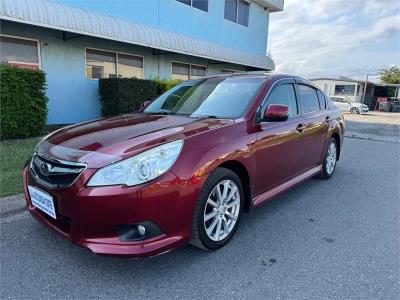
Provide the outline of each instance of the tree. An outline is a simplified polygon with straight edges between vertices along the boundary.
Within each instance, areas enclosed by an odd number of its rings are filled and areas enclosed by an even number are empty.
[[[400,84],[400,68],[396,66],[392,66],[394,67],[389,67],[391,68],[381,70],[381,73],[380,80],[382,83],[391,84]]]

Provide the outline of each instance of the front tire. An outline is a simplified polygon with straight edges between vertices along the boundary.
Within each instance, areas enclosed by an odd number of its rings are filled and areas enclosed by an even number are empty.
[[[360,112],[358,108],[354,107],[350,109],[351,114],[360,114]]]
[[[321,179],[329,179],[333,174],[335,170],[338,154],[338,150],[336,141],[334,138],[330,138],[324,158],[322,166],[322,170],[320,174],[317,177]]]
[[[207,250],[215,250],[227,244],[234,234],[238,226],[243,209],[244,199],[243,187],[240,179],[237,174],[230,170],[225,168],[218,168],[210,174],[203,187],[195,208],[192,223],[192,230],[190,242],[193,246]]]

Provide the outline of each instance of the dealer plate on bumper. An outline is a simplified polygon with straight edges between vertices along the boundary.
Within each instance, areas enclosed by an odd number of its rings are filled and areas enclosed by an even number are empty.
[[[31,201],[34,206],[50,216],[56,220],[56,216],[53,198],[52,196],[38,189],[31,186],[28,186],[29,193]]]

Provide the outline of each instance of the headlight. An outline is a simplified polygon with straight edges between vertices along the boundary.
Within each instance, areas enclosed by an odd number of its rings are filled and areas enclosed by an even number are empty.
[[[160,176],[169,170],[175,162],[181,152],[183,145],[183,140],[178,140],[176,141],[170,142],[141,153],[135,156],[99,169],[92,177],[87,184],[89,186],[99,186],[122,185],[132,186],[144,183],[152,180]]]

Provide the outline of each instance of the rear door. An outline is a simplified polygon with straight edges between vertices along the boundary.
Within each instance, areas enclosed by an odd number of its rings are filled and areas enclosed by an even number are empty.
[[[327,105],[326,100],[322,93],[314,87],[305,81],[297,81],[297,91],[302,115],[306,126],[303,135],[305,143],[305,147],[304,164],[307,169],[314,167],[322,163],[323,152],[325,146],[329,128],[332,117],[329,110],[327,110]]]
[[[294,177],[303,170],[303,159],[305,147],[302,137],[303,130],[305,126],[302,115],[300,117],[293,79],[280,80],[277,85],[275,85],[267,96],[257,113],[256,122],[260,123],[260,127],[254,147],[256,164],[256,186],[255,193],[256,195],[269,190]],[[271,104],[283,104],[288,106],[290,115],[287,121],[277,122],[265,122],[261,120],[265,110]]]

